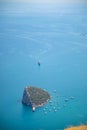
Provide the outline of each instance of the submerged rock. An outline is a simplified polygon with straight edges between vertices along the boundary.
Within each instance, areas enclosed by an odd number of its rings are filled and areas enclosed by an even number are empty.
[[[34,87],[26,87],[24,90],[22,101],[22,103],[28,106],[31,106],[32,107],[32,111],[35,111],[36,108],[39,107],[43,106],[50,98],[50,94],[46,91],[40,88]]]

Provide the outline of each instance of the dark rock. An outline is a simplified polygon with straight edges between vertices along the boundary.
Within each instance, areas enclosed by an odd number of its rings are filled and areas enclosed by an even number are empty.
[[[26,87],[24,90],[23,96],[22,103],[28,106],[31,106],[32,107],[32,111],[34,112],[36,108],[44,105],[50,98],[50,96],[48,92],[40,88],[34,87]]]

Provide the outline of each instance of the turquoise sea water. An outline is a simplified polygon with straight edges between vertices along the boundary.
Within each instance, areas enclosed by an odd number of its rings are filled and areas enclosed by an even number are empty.
[[[83,4],[71,5],[65,5],[57,6],[50,5],[45,8],[39,5],[28,5],[24,4],[20,5],[12,4],[7,4],[5,3],[0,5],[0,130],[63,130],[70,125],[74,125],[87,124],[87,5]],[[22,105],[21,101],[24,89],[27,85],[40,87],[47,90],[51,94],[52,98],[52,106],[50,103],[38,109],[33,113],[30,108]],[[36,65],[39,60],[41,62],[41,66]],[[56,90],[56,92],[53,91]]]

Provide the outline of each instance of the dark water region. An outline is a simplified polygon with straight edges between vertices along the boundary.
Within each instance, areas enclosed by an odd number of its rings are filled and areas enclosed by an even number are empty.
[[[53,7],[52,5],[48,7],[43,11],[45,6],[38,8],[38,6],[32,5],[24,5],[8,4],[3,4],[3,6],[0,5],[0,38],[0,100],[0,130],[7,130],[40,130],[40,129],[47,130],[56,130],[60,129],[63,130],[70,125],[74,125],[87,124],[87,23],[86,4],[74,5],[61,6],[57,5]],[[34,113],[30,110],[32,109],[21,104],[21,101],[24,89],[27,85],[40,87],[48,91],[52,97],[49,103],[42,107],[37,109]],[[41,65],[39,67],[37,63],[40,61]]]

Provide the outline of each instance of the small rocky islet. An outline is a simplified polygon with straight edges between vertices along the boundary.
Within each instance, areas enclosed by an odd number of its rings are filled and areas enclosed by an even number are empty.
[[[43,108],[43,112],[45,113],[50,112],[55,112],[55,113],[59,110],[66,107],[68,102],[70,102],[70,100],[72,100],[76,97],[71,96],[69,97],[63,96],[59,96],[59,95],[56,89],[54,89],[54,90],[50,92],[50,94],[44,89],[32,86],[29,86],[25,87],[23,95],[22,102],[24,105],[32,107],[32,111],[36,111],[34,110],[39,107],[44,106]],[[48,103],[46,106],[45,104],[48,102]]]
[[[31,86],[27,86],[29,87],[25,87],[22,100],[22,103],[28,106],[31,106],[32,107],[32,111],[35,111],[35,109],[42,106],[47,103],[50,98],[51,98],[50,94],[46,91],[40,88],[35,87]]]

